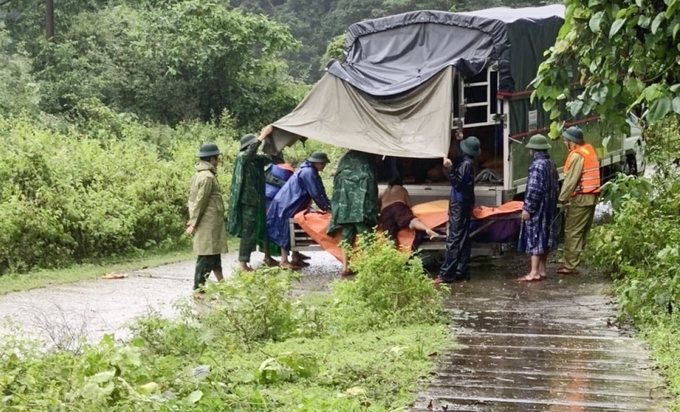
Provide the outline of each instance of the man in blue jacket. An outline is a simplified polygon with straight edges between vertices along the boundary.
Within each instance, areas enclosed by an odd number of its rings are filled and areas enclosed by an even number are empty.
[[[476,137],[471,136],[459,142],[462,154],[455,158],[455,163],[446,157],[443,164],[447,169],[447,175],[452,188],[449,205],[449,230],[447,237],[446,259],[440,270],[439,277],[435,280],[435,284],[446,283],[451,283],[455,281],[469,279],[468,264],[470,257],[472,243],[469,234],[470,223],[475,200],[474,187],[474,165],[473,158],[480,155],[480,142]]]
[[[281,268],[299,269],[302,263],[294,258],[292,262],[287,258],[291,247],[289,220],[299,212],[307,208],[313,200],[322,211],[327,212],[331,210],[331,204],[327,196],[319,173],[323,170],[330,161],[324,152],[316,151],[309,157],[277,193],[268,209],[266,221],[268,238],[281,248]]]

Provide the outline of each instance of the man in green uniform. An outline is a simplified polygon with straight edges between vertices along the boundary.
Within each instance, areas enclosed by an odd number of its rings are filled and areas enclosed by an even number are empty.
[[[269,125],[262,129],[259,137],[249,134],[244,136],[240,142],[240,152],[235,160],[231,187],[227,230],[229,234],[240,238],[239,257],[240,268],[244,271],[253,271],[249,265],[251,253],[255,250],[258,242],[267,242],[265,220],[266,213],[265,190],[265,166],[271,162],[270,156],[256,153],[260,144],[272,131],[273,126]],[[275,265],[279,263],[269,257],[270,261],[264,264]]]
[[[192,178],[188,198],[189,219],[186,230],[187,235],[193,236],[194,251],[198,256],[194,279],[194,291],[202,288],[211,272],[215,274],[218,281],[223,280],[221,260],[221,254],[227,252],[227,243],[224,219],[224,206],[220,189],[216,176],[216,167],[219,162],[220,151],[215,143],[206,143],[201,146],[197,155],[200,161],[195,167],[196,172]],[[196,297],[201,297],[200,292]]]
[[[566,205],[564,256],[564,265],[557,269],[557,273],[564,275],[576,274],[581,258],[581,254],[585,246],[588,233],[591,228],[600,191],[600,167],[597,154],[593,147],[585,142],[582,131],[577,127],[570,127],[563,134],[564,141],[570,152],[566,160],[564,168],[565,178],[561,191],[558,198],[558,202]]]
[[[378,224],[378,194],[376,166],[372,154],[351,150],[340,159],[334,178],[333,194],[331,199],[332,213],[331,221],[327,233],[333,235],[338,229],[342,229],[342,240],[350,246],[354,244],[357,235],[368,232]],[[348,255],[343,247],[343,269],[342,276],[348,276],[352,274],[348,266]]]

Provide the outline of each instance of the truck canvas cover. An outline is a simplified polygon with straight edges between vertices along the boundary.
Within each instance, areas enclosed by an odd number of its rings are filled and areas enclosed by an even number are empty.
[[[453,102],[453,79],[456,72],[465,77],[477,75],[492,62],[498,63],[499,91],[511,93],[524,90],[534,78],[544,52],[552,45],[563,22],[564,5],[552,5],[543,7],[518,9],[498,8],[462,13],[452,13],[436,11],[418,11],[356,23],[349,28],[345,45],[346,57],[344,62],[330,61],[326,73],[293,112],[274,123],[275,131],[264,150],[275,153],[298,140],[308,138],[341,147],[378,154],[417,158],[446,157],[449,148]]]

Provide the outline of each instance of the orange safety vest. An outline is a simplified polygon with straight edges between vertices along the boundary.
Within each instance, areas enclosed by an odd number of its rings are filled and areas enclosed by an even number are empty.
[[[584,162],[580,180],[575,190],[572,194],[572,197],[578,194],[599,194],[600,192],[601,179],[600,174],[600,166],[597,154],[594,148],[589,144],[583,144],[572,150],[568,156],[563,169],[565,175],[568,173],[572,158],[576,154],[580,155],[584,158]]]

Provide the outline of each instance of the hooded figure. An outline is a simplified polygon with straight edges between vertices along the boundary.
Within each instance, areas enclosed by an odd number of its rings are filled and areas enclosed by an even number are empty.
[[[186,233],[193,236],[194,253],[198,256],[194,279],[194,290],[200,289],[205,283],[210,273],[214,272],[217,279],[222,280],[221,254],[227,252],[227,242],[224,221],[224,205],[219,185],[216,176],[216,168],[221,153],[215,143],[207,143],[202,145],[197,155],[200,160],[195,167],[196,172],[191,180],[188,198],[188,204],[189,218]]]
[[[258,241],[265,242],[265,166],[271,162],[269,156],[257,153],[260,142],[272,131],[265,128],[259,138],[251,134],[245,135],[240,142],[240,152],[235,159],[230,196],[227,231],[231,236],[240,237],[239,255],[238,259],[242,270],[247,271],[253,270],[248,265],[251,253],[256,250]]]
[[[331,205],[319,174],[330,161],[324,152],[314,152],[288,180],[274,198],[267,212],[267,232],[268,238],[282,249],[281,258],[281,267],[297,269],[302,262],[294,257],[292,264],[288,262],[287,255],[291,247],[289,220],[299,212],[308,208],[312,199],[322,211],[327,212],[331,211]]]
[[[447,169],[447,174],[451,187],[451,192],[449,206],[449,232],[447,236],[446,260],[440,269],[439,276],[434,283],[451,283],[455,281],[469,279],[468,264],[470,258],[472,242],[469,236],[470,232],[470,223],[475,200],[474,185],[474,163],[473,159],[481,153],[479,140],[474,135],[460,141],[460,148],[463,154],[455,159],[455,163],[448,159],[444,159],[444,165]]]

